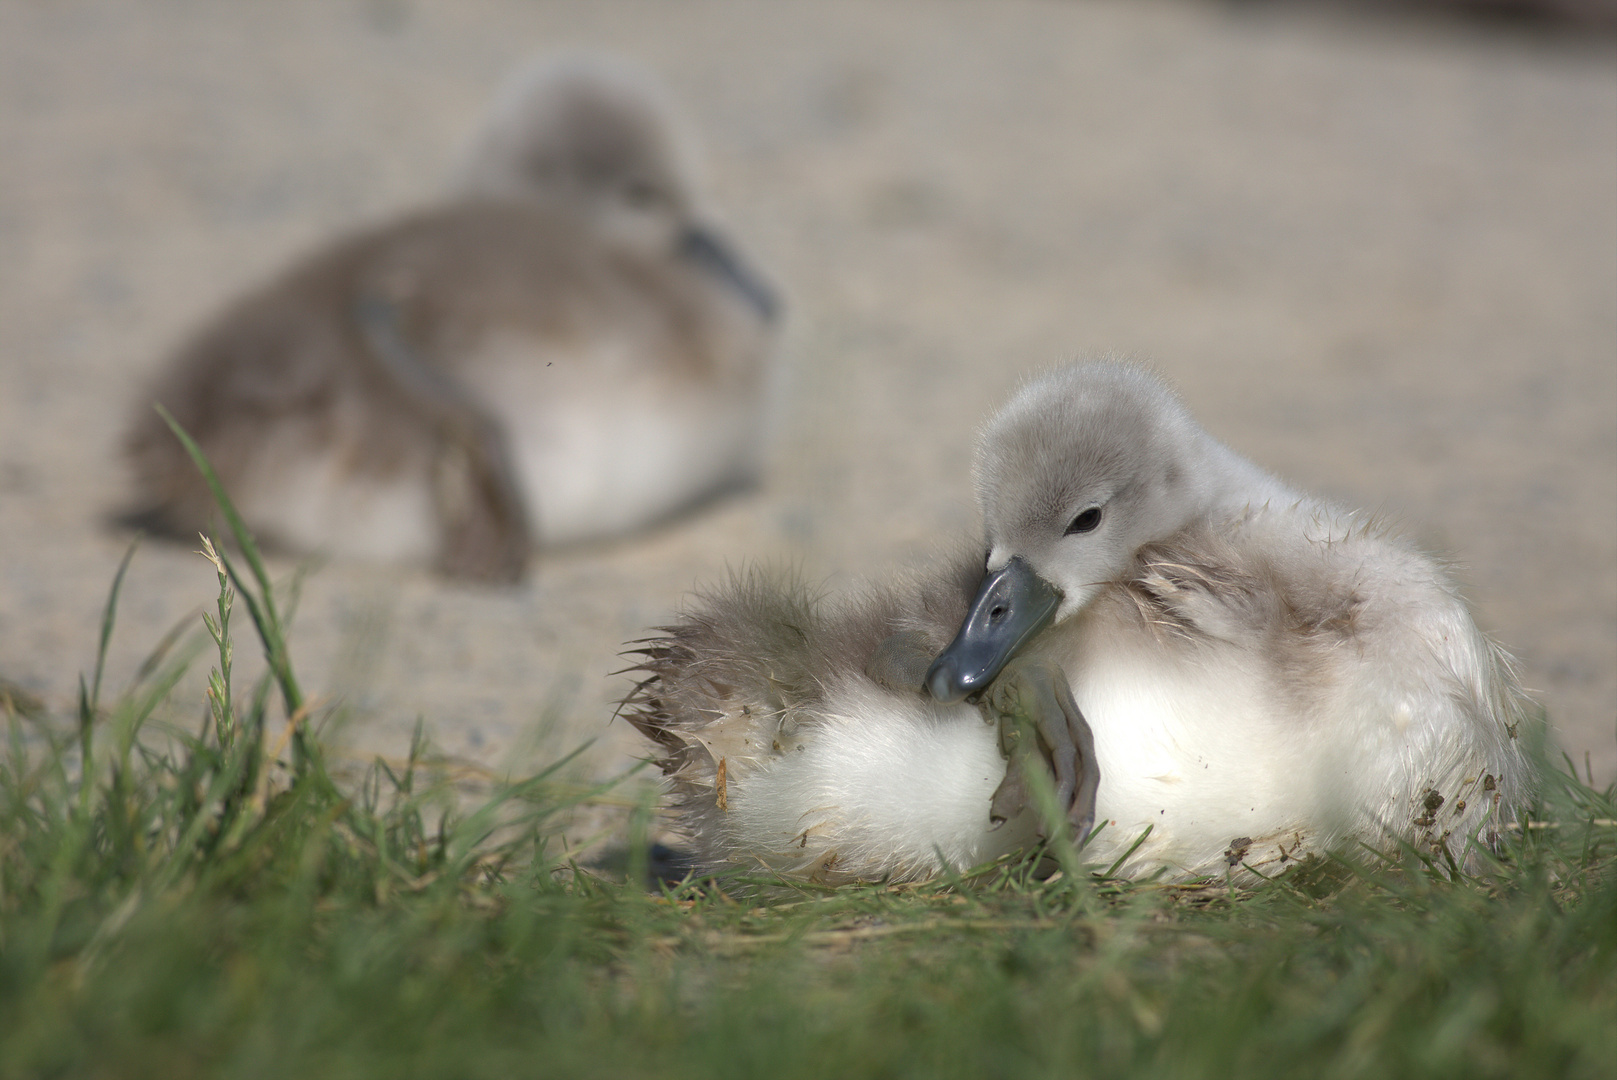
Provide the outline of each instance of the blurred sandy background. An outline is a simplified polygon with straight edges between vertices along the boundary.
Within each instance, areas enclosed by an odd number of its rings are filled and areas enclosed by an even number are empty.
[[[115,445],[134,395],[168,350],[217,305],[336,231],[430,200],[496,85],[529,54],[564,45],[623,52],[663,78],[703,139],[713,200],[745,250],[789,299],[774,447],[763,488],[631,543],[547,555],[525,588],[485,592],[357,565],[328,565],[308,583],[292,643],[306,688],[352,705],[348,746],[399,753],[418,714],[447,751],[509,768],[596,736],[592,768],[616,767],[639,749],[625,723],[608,726],[619,643],[668,618],[690,589],[752,559],[796,560],[831,585],[923,552],[932,541],[975,525],[967,471],[975,427],[1023,373],[1079,354],[1126,352],[1159,365],[1215,435],[1302,486],[1401,518],[1427,544],[1454,554],[1483,624],[1519,655],[1565,746],[1606,780],[1617,774],[1617,57],[1612,38],[1454,22],[1357,17],[1340,9],[1168,2],[586,3],[368,1],[345,3],[0,2],[0,672],[65,711],[93,654],[99,608],[126,540],[100,524],[125,493]],[[167,626],[213,598],[212,571],[185,548],[147,544],[133,563],[111,657],[115,688]]]

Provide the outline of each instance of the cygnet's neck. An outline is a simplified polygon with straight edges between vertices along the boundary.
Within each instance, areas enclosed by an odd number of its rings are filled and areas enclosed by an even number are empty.
[[[1203,513],[1237,512],[1268,503],[1290,503],[1301,497],[1276,477],[1226,446],[1201,429],[1194,434],[1196,444],[1190,447],[1185,459],[1192,463],[1192,482],[1201,495]]]

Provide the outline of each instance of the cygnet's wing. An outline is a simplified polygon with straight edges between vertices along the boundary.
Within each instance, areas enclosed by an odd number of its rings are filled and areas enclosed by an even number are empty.
[[[1186,642],[1217,641],[1269,655],[1273,664],[1302,663],[1301,659],[1273,653],[1276,648],[1309,651],[1333,648],[1352,637],[1373,594],[1369,587],[1389,555],[1397,550],[1352,517],[1313,502],[1253,507],[1231,516],[1209,518],[1163,542],[1143,548],[1125,588],[1150,628]]]
[[[349,238],[322,251],[226,307],[183,345],[137,405],[124,444],[134,472],[141,502],[136,514],[147,527],[190,535],[211,517],[212,500],[188,458],[151,406],[160,402],[196,440],[230,490],[263,449],[266,432],[290,419],[308,421],[311,433],[330,439],[347,439],[386,454],[408,435],[374,422],[377,418],[350,411],[348,419],[366,430],[336,431],[328,419],[336,402],[355,395],[375,397],[379,391],[371,365],[355,362],[358,346],[348,314],[354,268],[367,258],[376,238],[368,234]]]

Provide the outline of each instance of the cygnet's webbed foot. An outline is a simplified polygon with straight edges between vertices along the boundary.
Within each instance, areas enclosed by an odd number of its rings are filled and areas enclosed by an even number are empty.
[[[916,630],[898,632],[884,639],[872,653],[865,665],[865,675],[884,687],[899,692],[922,693],[926,674],[933,661],[936,651],[925,632]]]
[[[1030,657],[1011,658],[982,697],[980,705],[988,722],[999,725],[1001,746],[1007,757],[1007,774],[991,800],[990,817],[995,827],[1033,805],[1029,768],[1043,768],[1053,782],[1056,805],[1066,813],[1080,842],[1087,836],[1094,823],[1099,776],[1091,730],[1074,699],[1064,671],[1051,661]]]

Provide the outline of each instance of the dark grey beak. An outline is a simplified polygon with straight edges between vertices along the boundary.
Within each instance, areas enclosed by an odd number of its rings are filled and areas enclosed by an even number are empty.
[[[715,233],[703,228],[694,226],[687,229],[679,238],[679,252],[737,291],[757,312],[764,321],[771,322],[777,315],[779,304],[774,291],[745,265]]]
[[[989,686],[1020,647],[1053,619],[1063,594],[1039,576],[1021,557],[1012,557],[1002,569],[985,573],[966,617],[952,643],[932,662],[923,683],[934,699],[948,703],[976,696]]]

